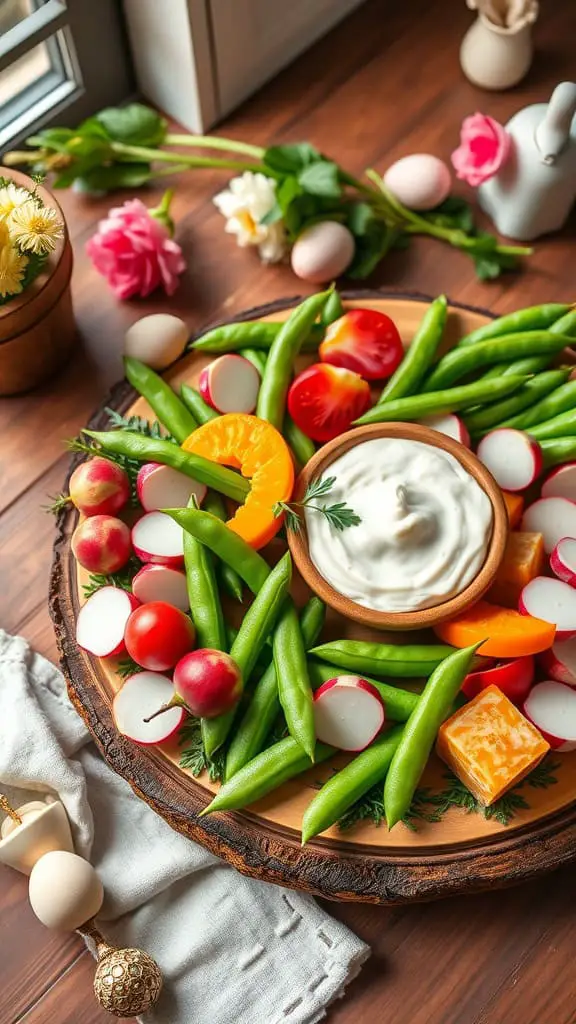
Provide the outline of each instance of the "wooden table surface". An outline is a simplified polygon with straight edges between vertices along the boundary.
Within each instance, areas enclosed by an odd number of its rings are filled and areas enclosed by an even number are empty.
[[[61,487],[67,462],[62,439],[75,435],[121,372],[122,336],[129,323],[149,312],[169,310],[184,317],[193,331],[220,315],[305,290],[284,265],[263,269],[254,253],[236,249],[210,199],[226,180],[216,172],[182,174],[172,210],[189,267],[175,298],[118,303],[88,262],[83,246],[111,201],[61,194],[75,249],[73,291],[79,330],[78,347],[64,372],[34,395],[0,401],[1,458],[0,523],[0,623],[6,630],[23,634],[43,655],[57,656],[46,604],[54,524],[40,505]],[[461,118],[480,109],[503,121],[528,102],[546,100],[556,82],[575,77],[576,4],[571,0],[545,4],[536,30],[537,56],[527,81],[509,93],[489,95],[465,81],[458,65],[458,44],[472,17],[462,2],[419,0],[403,3],[370,0],[223,124],[220,132],[259,144],[307,139],[357,174],[371,164],[382,170],[401,155],[427,150],[447,159],[457,142]],[[568,1024],[576,1021],[575,925],[576,869],[567,869],[518,889],[389,910],[357,905],[326,905],[372,946],[373,956],[329,1018],[332,1024],[358,1024],[389,1019],[397,1024]],[[28,909],[25,878],[5,868],[0,873],[0,1024],[101,1024],[110,1018],[96,1007],[91,995],[93,964],[78,937],[46,932]],[[539,243],[526,271],[491,284],[476,282],[468,258],[427,238],[388,258],[368,283],[438,294],[504,312],[539,301],[564,301],[574,298],[574,223],[560,235]],[[143,198],[153,206],[161,192],[157,188]]]

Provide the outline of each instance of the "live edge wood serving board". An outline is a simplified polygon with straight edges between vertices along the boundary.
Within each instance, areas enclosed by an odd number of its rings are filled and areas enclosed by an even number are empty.
[[[159,748],[137,746],[116,733],[111,712],[111,700],[121,681],[114,673],[114,661],[104,662],[81,651],[75,643],[75,621],[82,598],[83,570],[79,572],[69,547],[78,514],[73,508],[59,513],[51,579],[50,609],[70,696],[109,765],[176,830],[197,841],[247,875],[335,899],[390,904],[427,899],[517,883],[576,858],[576,753],[550,756],[541,786],[523,784],[508,824],[462,807],[443,808],[436,821],[416,819],[414,831],[400,823],[391,833],[367,820],[342,833],[335,827],[301,848],[300,827],[302,813],[319,783],[328,777],[338,760],[312,769],[244,811],[197,818],[217,787],[203,776],[196,779],[179,766],[179,748],[174,742]],[[364,291],[344,294],[348,305],[366,305],[389,312],[398,325],[405,343],[410,341],[430,299],[426,296]],[[119,383],[91,419],[90,428],[106,429],[110,422],[104,407],[154,418],[149,408],[126,382]],[[329,612],[322,640],[352,637],[404,642],[424,639],[425,634],[377,634]],[[452,303],[446,334],[446,347],[490,318],[490,313]],[[191,352],[183,357],[165,374],[171,383],[194,382],[210,357]],[[421,785],[438,798],[451,787],[443,764],[432,757]],[[231,319],[283,319],[296,298],[249,310]],[[307,598],[303,580],[296,580],[295,593],[298,602]],[[269,551],[275,561],[281,548],[276,540]],[[80,459],[71,460],[70,473]],[[438,802],[427,809],[438,810]]]

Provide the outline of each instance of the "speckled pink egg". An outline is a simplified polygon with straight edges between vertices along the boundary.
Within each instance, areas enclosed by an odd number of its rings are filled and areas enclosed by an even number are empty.
[[[447,198],[451,189],[451,174],[447,164],[435,156],[427,154],[413,154],[399,160],[389,167],[384,176],[384,183],[393,195],[404,205],[415,210],[428,210],[437,206]]]
[[[294,273],[303,280],[316,284],[327,282],[340,276],[347,269],[354,256],[355,246],[353,234],[343,225],[334,221],[324,221],[311,226],[300,235],[294,244],[291,255],[291,263]]]

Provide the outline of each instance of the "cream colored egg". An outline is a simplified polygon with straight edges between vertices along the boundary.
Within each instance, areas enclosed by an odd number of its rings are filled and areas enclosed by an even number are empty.
[[[31,872],[29,882],[29,898],[34,913],[46,927],[66,931],[73,931],[96,915],[102,906],[103,898],[103,888],[99,876],[89,862],[75,854],[59,850],[47,853],[37,861]]]
[[[140,361],[157,370],[163,370],[172,363],[182,354],[190,333],[185,322],[178,317],[170,314],[159,313],[150,315],[137,320],[126,332],[124,344],[124,354]]]
[[[334,221],[325,221],[309,227],[296,240],[291,253],[291,263],[294,273],[303,280],[316,284],[327,282],[342,275],[353,259],[355,249],[354,238],[350,231],[343,225]]]
[[[415,210],[428,210],[437,206],[447,198],[451,189],[451,174],[447,165],[437,157],[427,154],[413,154],[399,160],[388,168],[384,176],[384,183],[393,195],[404,205]]]

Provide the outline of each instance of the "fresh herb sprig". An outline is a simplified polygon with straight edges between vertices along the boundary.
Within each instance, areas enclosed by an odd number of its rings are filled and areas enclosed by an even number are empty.
[[[188,715],[179,732],[178,741],[181,750],[179,763],[181,768],[187,769],[195,778],[207,770],[210,781],[217,781],[223,778],[224,771],[225,755],[223,751],[218,751],[214,759],[209,759],[206,754],[202,739],[200,719]]]
[[[298,502],[276,502],[273,510],[275,517],[285,514],[287,528],[298,534],[301,529],[301,509],[307,508],[321,513],[336,530],[340,531],[360,524],[361,518],[344,502],[340,502],[330,505],[314,503],[320,499],[327,496],[336,482],[336,477],[332,476],[324,479],[319,479],[310,483],[302,500]]]
[[[133,578],[136,573],[141,567],[141,563],[133,554],[126,565],[116,573],[108,574],[90,574],[87,583],[83,585],[83,590],[85,598],[89,597],[98,590],[106,586],[114,586],[127,591],[131,591]]]

